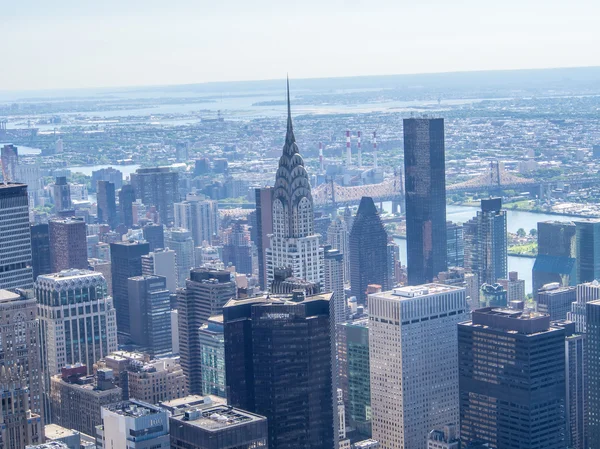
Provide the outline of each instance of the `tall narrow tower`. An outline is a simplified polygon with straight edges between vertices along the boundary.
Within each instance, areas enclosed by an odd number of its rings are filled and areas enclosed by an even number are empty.
[[[377,142],[376,131],[374,131],[373,134],[373,152],[374,168],[378,168],[377,151]]]
[[[350,166],[352,162],[351,149],[351,141],[350,132],[348,129],[346,132],[346,162],[347,166]]]
[[[361,145],[361,131],[358,131],[357,134],[357,155],[358,161],[357,163],[359,168],[363,167],[362,166],[362,162]]]

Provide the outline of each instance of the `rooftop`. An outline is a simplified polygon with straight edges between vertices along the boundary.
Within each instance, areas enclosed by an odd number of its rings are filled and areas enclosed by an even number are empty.
[[[49,424],[44,427],[44,432],[46,439],[53,440],[68,437],[73,435],[77,435],[80,433],[77,431],[72,429],[68,429],[63,427],[56,424]]]
[[[189,395],[184,397],[171,400],[160,403],[160,406],[170,411],[174,415],[182,414],[187,410],[194,408],[196,409],[212,407],[216,405],[226,405],[226,399],[212,395],[203,396],[199,395]]]
[[[8,290],[2,289],[0,289],[0,302],[10,302],[22,299],[21,295],[17,293]]]
[[[266,421],[265,417],[253,414],[243,410],[234,408],[226,405],[216,405],[218,406],[197,410],[187,410],[184,414],[171,418],[180,421],[186,422],[196,427],[199,427],[207,431],[215,432],[227,428],[235,426],[245,425],[252,422]]]
[[[158,407],[142,401],[134,400],[130,400],[108,405],[104,408],[112,412],[123,416],[135,418],[154,414],[165,413],[162,409]]]
[[[57,273],[45,274],[39,276],[39,278],[57,280],[63,280],[73,278],[78,278],[86,276],[95,277],[103,277],[102,273],[95,271],[88,270],[82,269],[66,269],[68,270],[63,270]]]
[[[396,288],[390,291],[382,292],[374,294],[374,296],[388,298],[390,299],[423,297],[452,292],[463,291],[465,288],[442,284],[431,283],[415,286],[405,286]]]

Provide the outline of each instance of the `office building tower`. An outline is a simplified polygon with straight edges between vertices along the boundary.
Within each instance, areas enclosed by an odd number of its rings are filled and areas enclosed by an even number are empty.
[[[108,224],[112,230],[118,225],[118,221],[115,191],[115,185],[107,181],[98,181],[97,188],[97,217],[98,223]]]
[[[43,183],[43,179],[40,173],[40,163],[33,161],[29,161],[26,163],[20,163],[17,167],[17,178],[12,182],[19,182],[27,185],[29,202],[30,206],[35,207],[39,205],[44,193],[42,183]]]
[[[133,343],[143,348],[145,352],[154,357],[171,353],[172,348],[171,341],[170,293],[166,286],[166,278],[162,276],[150,275],[142,275],[128,278],[129,311],[130,315],[130,336]]]
[[[174,226],[191,231],[195,246],[201,246],[205,241],[211,244],[214,237],[218,235],[219,227],[219,215],[217,202],[212,200],[206,199],[204,195],[200,195],[193,193],[186,194],[186,200],[175,204],[174,209],[175,213]]]
[[[577,287],[561,287],[559,283],[545,284],[538,292],[537,299],[537,308],[538,312],[550,315],[551,321],[565,320],[571,310],[572,305],[577,299]]]
[[[145,363],[139,362],[134,362],[130,363],[127,369],[127,378],[128,398],[135,399],[154,404],[187,396],[187,392],[186,379],[178,358],[162,358]]]
[[[176,254],[174,250],[168,249],[158,249],[142,256],[142,275],[156,275],[165,277],[166,281],[166,288],[171,293],[175,293],[177,286]]]
[[[456,426],[452,424],[448,424],[439,429],[432,430],[428,436],[427,445],[427,449],[461,449],[460,440],[458,437]]]
[[[102,407],[102,424],[96,428],[96,441],[97,447],[109,449],[170,449],[168,413],[159,407],[137,400],[129,400]]]
[[[42,367],[40,357],[40,350],[39,323],[37,319],[37,306],[35,298],[27,291],[15,290],[16,291],[0,290],[0,350],[2,357],[0,361],[0,372],[9,369],[18,371],[12,373],[19,377],[22,389],[26,390],[28,397],[28,406],[35,414],[42,414]],[[5,385],[8,391],[12,391],[10,387]]]
[[[333,249],[337,249],[343,255],[344,269],[344,279],[346,280],[350,279],[350,265],[349,242],[349,236],[350,230],[348,227],[347,223],[339,218],[335,218],[331,223],[327,231],[327,242]]]
[[[33,280],[35,280],[39,274],[44,274],[51,273],[50,245],[49,234],[49,224],[35,224],[30,227],[31,235],[32,263]]]
[[[8,364],[3,364],[0,373],[0,392],[2,399],[0,406],[0,444],[3,449],[22,449],[28,445],[40,444],[44,439],[43,432],[43,421],[39,414],[33,413],[30,408],[30,393],[24,377],[23,368],[15,364]]]
[[[351,294],[358,299],[359,304],[365,304],[367,287],[370,284],[379,284],[383,290],[387,290],[391,285],[391,279],[389,279],[387,248],[387,234],[372,198],[368,197],[362,197],[349,238],[350,272]]]
[[[577,285],[576,242],[576,225],[571,222],[546,221],[537,223],[537,232],[538,252],[532,272],[532,284],[534,299],[536,299],[538,290],[544,285],[558,282],[562,287]]]
[[[122,389],[115,385],[112,370],[100,367],[95,375],[87,375],[88,368],[84,365],[76,365],[63,367],[60,373],[51,377],[50,384],[50,402],[52,422],[68,429],[73,429],[87,435],[95,435],[95,427],[101,424],[101,407],[120,401],[122,397]]]
[[[7,144],[2,146],[0,150],[0,158],[2,166],[2,171],[3,179],[4,183],[22,181],[17,179],[18,175],[18,167],[19,163],[18,152],[18,148],[11,144]],[[3,178],[6,176],[6,179]]]
[[[268,420],[268,446],[272,449],[332,448],[337,437],[333,408],[331,339],[330,304],[331,293],[307,297],[300,291],[289,297],[267,296],[229,302],[223,309],[225,336],[225,360],[228,404],[266,416]]]
[[[143,238],[148,242],[149,246],[149,251],[155,251],[161,248],[165,248],[164,231],[164,226],[159,224],[152,223],[148,223],[142,227],[143,234]]]
[[[363,318],[349,322],[338,324],[336,331],[339,374],[339,385],[342,390],[345,404],[347,426],[354,428],[365,437],[371,437],[371,402],[368,318]]]
[[[117,349],[117,320],[112,298],[108,295],[106,282],[101,273],[85,270],[67,270],[57,273],[38,276],[35,287],[35,295],[37,299],[42,341],[42,361],[46,375],[50,376],[60,373],[61,368],[78,363],[85,364],[91,372],[94,363]]]
[[[438,273],[447,270],[446,194],[445,183],[444,119],[412,118],[404,120],[404,160],[405,186],[408,283],[413,286],[431,282]]]
[[[238,221],[234,221],[230,230],[224,232],[223,237],[224,241],[222,253],[224,264],[234,266],[237,273],[244,274],[253,274],[252,255],[252,244],[250,238],[250,233],[242,222]]]
[[[142,264],[141,257],[149,253],[149,247],[148,243],[128,241],[110,243],[113,292],[114,306],[117,312],[118,332],[129,336],[130,332],[130,320],[128,290],[128,278],[142,275]]]
[[[447,231],[447,263],[448,267],[464,267],[464,250],[463,229],[462,225],[448,221],[446,225]]]
[[[551,326],[549,316],[512,309],[485,308],[472,312],[471,320],[459,324],[459,364],[461,441],[467,445],[482,440],[492,447],[565,448],[565,329]]]
[[[576,221],[576,246],[577,282],[582,283],[591,282],[595,280],[600,280],[600,219],[590,220],[584,221]]]
[[[0,289],[29,288],[33,287],[31,235],[29,221],[29,214],[27,186],[23,184],[7,183],[9,184],[0,184],[0,249]]]
[[[567,319],[570,321],[575,322],[577,333],[586,333],[586,303],[600,299],[600,283],[597,281],[587,283],[577,285],[576,296],[576,301],[571,304],[571,311],[567,315]]]
[[[165,247],[175,251],[176,259],[177,281],[178,287],[183,287],[188,277],[189,271],[195,267],[195,263],[194,242],[190,231],[182,228],[170,228],[165,235]]]
[[[111,267],[110,256],[108,256],[108,262],[103,259],[88,259],[89,267],[90,270],[95,271],[103,275],[107,283],[107,290],[109,295],[112,296],[112,269]]]
[[[468,311],[465,295],[465,289],[441,284],[427,284],[419,286],[403,287],[369,296],[369,343],[371,386],[372,437],[386,449],[403,448],[426,449],[428,432],[448,423],[459,422],[458,384],[458,367],[456,363],[458,356],[457,324],[467,319]],[[420,379],[413,383],[407,379]]]
[[[480,284],[494,284],[499,279],[507,279],[507,228],[506,211],[502,209],[502,198],[481,199],[481,211],[477,211],[477,216],[467,222],[463,225],[464,243],[464,264],[465,268],[477,274]]]
[[[212,407],[197,409],[192,408],[183,414],[170,417],[171,449],[187,449],[191,448],[212,449],[250,449],[267,447],[267,421],[265,417],[225,405],[216,405]]]
[[[71,200],[70,187],[67,181],[65,176],[56,177],[55,185],[54,183],[53,188],[53,196],[55,207],[55,212],[57,213],[65,211],[72,211],[72,204]]]
[[[585,447],[589,449],[595,449],[600,448],[600,417],[597,411],[600,410],[600,301],[595,300],[587,303],[586,308],[587,320],[585,329],[586,337],[585,347],[587,384],[587,408],[588,412],[587,435],[587,444]]]
[[[179,201],[178,180],[178,173],[173,171],[166,167],[160,167],[158,168],[143,168],[137,169],[136,173],[131,174],[131,184],[134,188],[136,194],[136,198],[141,200],[146,206],[155,206],[160,216],[160,220],[161,224],[170,225],[174,220],[174,204]]]
[[[261,290],[266,291],[268,285],[267,281],[266,258],[266,251],[269,246],[269,236],[273,230],[272,211],[273,187],[255,188],[256,216],[256,224],[257,228],[256,233],[257,237],[255,243],[257,247],[258,257],[258,265],[259,283]]]
[[[92,189],[96,188],[98,181],[107,181],[114,184],[117,190],[122,188],[123,184],[123,173],[119,170],[112,167],[108,167],[98,170],[92,171],[91,178],[91,185]]]
[[[68,218],[57,218],[49,220],[48,224],[50,247],[50,251],[51,269],[53,273],[69,269],[86,269],[88,265],[88,261],[86,231],[86,224],[84,220],[77,218],[72,217]]]
[[[350,449],[350,441],[347,437],[347,433],[344,401],[342,389],[337,388],[337,413],[338,421],[337,425],[338,431],[338,449]]]
[[[217,315],[209,318],[207,322],[200,327],[199,332],[201,359],[202,395],[213,395],[226,398],[225,365],[225,357],[224,334],[223,319],[222,315]]]
[[[189,278],[185,283],[185,288],[177,290],[177,305],[179,321],[180,348],[181,364],[188,381],[188,391],[193,394],[202,394],[202,375],[201,368],[202,364],[200,342],[198,331],[203,324],[207,323],[210,317],[221,314],[223,306],[231,299],[236,297],[236,287],[231,278],[231,273],[227,271],[219,271],[199,268],[191,270]]]
[[[345,294],[344,283],[344,262],[343,255],[338,249],[333,249],[328,245],[324,245],[324,281],[323,292],[329,292],[334,293],[332,297],[334,314],[333,318],[335,323],[342,323],[346,321],[348,316],[348,311]]]
[[[304,280],[322,287],[324,281],[323,262],[323,250],[319,245],[320,236],[315,233],[314,220],[314,207],[309,178],[297,145],[293,130],[288,87],[288,107],[287,130],[282,154],[280,158],[273,190],[272,212],[273,232],[270,236],[270,244],[266,251],[267,278],[269,286],[274,282],[276,270],[291,268],[293,277]]]
[[[498,279],[497,282],[499,284],[503,287],[507,294],[507,302],[509,303],[512,301],[525,301],[525,280],[518,278],[518,272],[512,271],[508,273],[508,279]]]
[[[396,284],[396,282],[400,282],[401,275],[400,254],[399,246],[394,242],[388,242],[387,247],[387,263],[388,277],[389,281],[388,288],[389,289],[393,288]]]
[[[119,222],[129,228],[133,227],[133,204],[136,200],[135,196],[135,192],[134,187],[128,184],[122,187],[119,191],[118,195],[119,199]]]

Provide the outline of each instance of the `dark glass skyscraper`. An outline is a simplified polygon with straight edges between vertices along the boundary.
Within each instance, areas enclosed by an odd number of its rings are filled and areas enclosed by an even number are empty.
[[[588,421],[587,434],[588,444],[587,449],[600,449],[600,415],[598,412],[600,409],[600,300],[588,302],[586,305],[586,334],[587,340],[585,345],[587,358],[588,398],[587,408],[590,413],[588,413]]]
[[[229,405],[267,416],[270,449],[329,449],[334,447],[330,305],[330,294],[307,297],[297,291],[294,297],[262,297],[228,303],[223,309],[225,334],[226,379]]]
[[[600,220],[595,219],[589,220],[575,222],[576,228],[576,245],[577,249],[576,253],[577,267],[577,283],[582,283],[591,282],[595,280],[600,280]]]
[[[118,222],[115,192],[115,184],[107,181],[98,181],[97,188],[97,215],[98,223],[106,223],[113,229],[117,226]]]
[[[446,192],[445,183],[445,161],[444,122],[442,118],[431,119],[427,118],[404,119],[404,153],[406,212],[407,258],[408,285],[418,285],[432,282],[437,274],[447,270]]]
[[[148,223],[142,228],[143,234],[144,239],[148,242],[150,251],[155,251],[165,247],[164,228],[163,224]]]
[[[135,192],[134,187],[129,184],[122,186],[119,192],[119,204],[120,222],[129,228],[133,226],[133,211],[132,206],[135,201]]]
[[[50,249],[49,232],[49,224],[37,224],[31,226],[31,239],[32,257],[33,279],[36,280],[38,275],[51,273]]]
[[[388,261],[387,234],[372,198],[368,197],[362,197],[357,213],[355,217],[349,239],[351,292],[357,299],[360,304],[365,304],[367,287],[370,284],[379,284],[384,291],[390,289],[392,280],[389,278]]]
[[[63,270],[75,268],[80,269],[88,269],[86,225],[85,220],[78,218],[72,217],[70,218],[58,218],[49,220],[49,232],[50,252],[51,268],[53,274]]]
[[[565,430],[565,328],[551,326],[549,315],[527,314],[520,310],[486,308],[473,311],[472,320],[458,324],[459,356],[459,389],[461,436],[462,442],[466,445],[482,440],[494,448],[562,449],[566,447]]]
[[[156,206],[160,216],[160,223],[168,225],[174,221],[174,203],[179,201],[178,177],[178,173],[172,171],[167,167],[159,167],[157,168],[139,168],[136,172],[130,175],[131,183],[134,188],[136,194],[136,198],[141,199],[143,204],[147,206]]]
[[[149,245],[145,242],[124,241],[110,244],[111,262],[111,268],[114,306],[116,310],[118,333],[130,335],[130,316],[129,305],[128,278],[142,275],[142,263],[141,256],[149,253]]]

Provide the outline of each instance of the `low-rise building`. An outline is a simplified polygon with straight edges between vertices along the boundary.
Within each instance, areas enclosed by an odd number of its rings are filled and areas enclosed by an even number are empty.
[[[129,365],[128,372],[128,394],[130,398],[154,404],[186,396],[188,394],[186,384],[186,379],[180,364],[179,363],[179,358],[164,358],[151,361],[146,363],[134,362]]]

